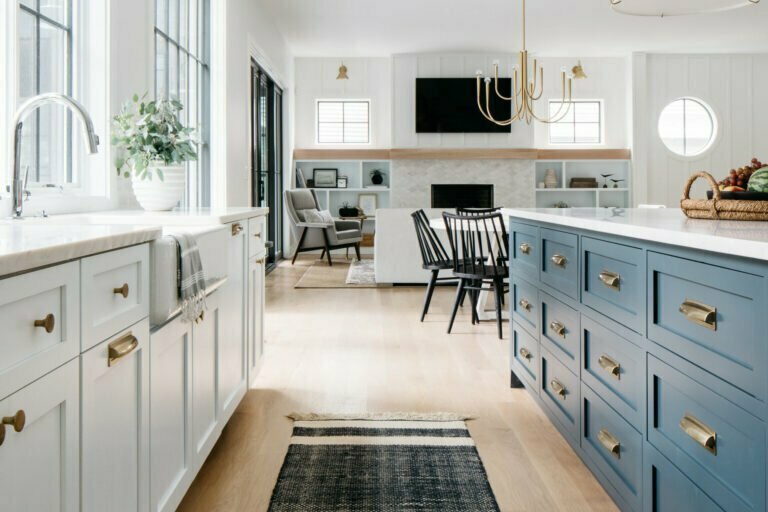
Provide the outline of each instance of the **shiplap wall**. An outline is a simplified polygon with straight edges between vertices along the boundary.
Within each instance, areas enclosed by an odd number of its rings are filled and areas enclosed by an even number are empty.
[[[708,171],[719,180],[732,168],[746,165],[754,155],[764,161],[768,159],[768,55],[679,55],[635,54],[633,58],[633,85],[634,105],[633,128],[633,160],[637,201],[678,206],[684,183],[692,173],[702,170]],[[660,112],[669,102],[684,96],[699,98],[711,106],[718,120],[718,138],[709,151],[699,157],[689,158],[678,157],[667,150],[658,136],[657,125]],[[706,187],[700,183],[693,192],[702,197]]]
[[[465,148],[534,147],[534,133],[532,127],[525,124],[515,123],[510,134],[417,134],[415,128],[415,94],[416,78],[443,78],[474,77],[477,70],[482,69],[487,73],[491,73],[493,60],[499,60],[501,69],[510,70],[515,59],[509,54],[405,54],[394,56],[392,67],[393,98],[392,125],[392,133],[393,147],[402,148],[420,147],[425,148]]]
[[[317,145],[315,136],[316,110],[315,105],[317,99],[371,99],[371,143],[368,148],[391,148],[391,101],[392,97],[391,58],[384,58],[295,58],[295,75],[296,79],[295,94],[296,115],[295,122],[295,143],[298,148],[332,148],[336,146],[327,144]],[[348,69],[349,80],[336,80],[342,60]]]

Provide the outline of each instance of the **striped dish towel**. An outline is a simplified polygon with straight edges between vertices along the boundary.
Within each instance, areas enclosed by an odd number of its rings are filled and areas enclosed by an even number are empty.
[[[178,254],[177,277],[178,294],[181,304],[181,313],[183,320],[189,322],[202,320],[206,305],[206,292],[205,275],[195,237],[185,234],[178,233],[170,236],[175,239],[178,247]]]

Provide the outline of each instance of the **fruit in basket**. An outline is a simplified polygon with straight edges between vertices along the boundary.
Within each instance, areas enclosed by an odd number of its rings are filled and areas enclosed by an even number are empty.
[[[748,188],[749,192],[768,192],[768,166],[754,172],[749,179]]]
[[[753,174],[762,169],[768,169],[768,164],[764,164],[756,158],[753,158],[749,164],[739,168],[731,169],[728,176],[718,183],[720,190],[726,191],[728,187],[738,187],[742,189],[749,189],[749,188]]]
[[[720,189],[723,191],[730,192],[743,192],[747,190],[739,186],[728,186]]]

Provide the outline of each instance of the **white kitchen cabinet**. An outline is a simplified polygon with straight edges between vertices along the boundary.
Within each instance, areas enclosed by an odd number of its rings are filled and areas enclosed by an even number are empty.
[[[229,272],[227,281],[220,290],[222,303],[220,351],[219,356],[219,403],[221,407],[222,422],[226,422],[234,411],[247,390],[246,347],[245,341],[246,283],[246,252],[248,248],[245,225],[241,223],[232,223],[228,257],[229,261]]]
[[[82,511],[87,512],[136,511],[149,510],[149,322],[145,319],[81,355],[82,373],[82,448],[81,469],[83,477],[82,492]]]
[[[193,324],[183,321],[179,316],[151,334],[150,363],[150,511],[175,510],[194,477],[195,465],[191,433],[192,401],[191,385],[192,381]]]
[[[220,432],[220,413],[218,389],[217,383],[220,379],[218,359],[221,344],[220,329],[222,313],[219,290],[207,297],[207,308],[202,319],[193,325],[192,352],[192,383],[191,387],[192,407],[192,418],[191,423],[194,458],[197,466],[201,465],[215,443]]]
[[[4,426],[5,438],[0,447],[0,467],[4,468],[0,482],[0,511],[60,511],[77,512],[80,507],[80,476],[79,465],[80,447],[79,428],[80,424],[79,375],[79,360],[75,359],[16,392],[0,402],[0,418],[16,415],[21,410],[26,418],[20,433],[11,425]]]
[[[248,381],[250,386],[258,372],[263,354],[264,332],[265,285],[265,260],[263,255],[250,258],[248,266],[248,298],[247,302],[248,312],[247,316],[248,326]]]

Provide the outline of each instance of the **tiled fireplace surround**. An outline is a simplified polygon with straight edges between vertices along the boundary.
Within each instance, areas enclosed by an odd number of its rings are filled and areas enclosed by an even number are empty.
[[[431,204],[431,184],[494,184],[494,199],[496,206],[513,207],[533,207],[535,203],[534,190],[535,160],[396,160],[392,161],[391,208],[429,208]]]

